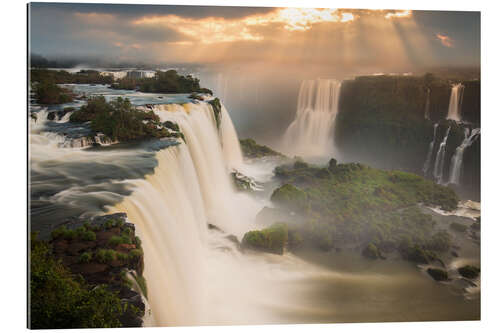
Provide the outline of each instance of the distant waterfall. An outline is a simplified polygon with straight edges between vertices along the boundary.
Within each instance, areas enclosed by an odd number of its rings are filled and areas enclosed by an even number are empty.
[[[448,112],[447,119],[449,119],[454,120],[458,122],[461,121],[461,109],[463,97],[463,93],[465,86],[460,83],[453,85],[450,97]]]
[[[434,172],[433,174],[435,178],[436,178],[438,183],[441,183],[442,181],[444,166],[444,159],[445,157],[447,140],[451,129],[451,127],[449,127],[443,140],[440,144],[439,149],[437,153],[434,168]]]
[[[430,88],[428,88],[427,91],[425,107],[424,118],[426,119],[430,119]]]
[[[463,172],[463,156],[466,149],[473,144],[480,134],[480,128],[476,128],[471,131],[467,128],[465,130],[465,137],[461,145],[457,147],[451,161],[449,183],[456,184],[460,184],[461,177]]]
[[[294,120],[289,126],[286,131],[283,139],[285,150],[291,153],[303,155],[321,155],[331,153],[333,149],[333,134],[335,119],[337,114],[341,84],[339,81],[328,79],[318,79],[316,80],[306,80],[302,82],[299,93],[296,115]]]
[[[431,162],[432,155],[434,148],[436,137],[437,130],[438,126],[438,123],[435,123],[434,126],[434,130],[433,139],[429,145],[429,149],[427,154],[426,159],[424,163],[423,170],[424,176],[428,172]]]

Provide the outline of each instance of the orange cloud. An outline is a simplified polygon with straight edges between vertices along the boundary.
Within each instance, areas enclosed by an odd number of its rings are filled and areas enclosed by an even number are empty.
[[[344,23],[355,20],[357,16],[352,13],[335,9],[282,8],[263,15],[257,14],[238,19],[231,19],[208,17],[200,19],[187,18],[176,15],[154,16],[143,17],[132,22],[135,26],[163,26],[177,31],[187,36],[204,44],[208,44],[224,42],[245,41],[260,41],[264,39],[264,36],[256,32],[254,28],[273,25],[280,27],[288,32],[301,31],[305,31],[311,29],[314,24],[323,22]],[[177,43],[183,43],[183,41],[177,41]]]
[[[401,18],[406,18],[411,16],[412,15],[412,11],[410,10],[396,10],[392,11],[389,11],[385,16],[386,19]]]
[[[437,33],[435,36],[440,41],[443,46],[451,48],[454,47],[454,43],[453,39],[446,35]]]

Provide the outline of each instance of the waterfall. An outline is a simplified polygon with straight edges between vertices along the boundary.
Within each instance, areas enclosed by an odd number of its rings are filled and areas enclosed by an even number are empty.
[[[430,144],[429,145],[429,149],[427,154],[426,159],[424,163],[423,170],[424,176],[428,172],[431,162],[432,155],[434,148],[436,137],[437,130],[438,126],[438,122],[434,124],[434,129],[433,138]]]
[[[262,256],[253,257],[249,254],[241,254],[226,236],[231,233],[240,239],[245,232],[256,228],[255,215],[268,203],[255,200],[246,193],[236,192],[230,182],[228,170],[231,164],[238,160],[236,146],[238,141],[227,110],[222,109],[221,129],[217,127],[212,107],[208,103],[156,105],[153,110],[163,121],[170,120],[178,124],[187,142],[156,152],[158,163],[153,173],[143,179],[126,181],[134,188],[133,193],[109,210],[126,212],[130,221],[136,223],[138,235],[143,239],[145,266],[144,274],[148,285],[148,301],[152,310],[153,324],[158,326],[195,325],[274,322],[279,321],[281,312],[273,313],[272,308],[277,307],[281,309],[292,303],[290,287],[283,281],[290,278],[287,274],[281,274],[275,263],[262,260]],[[207,223],[214,224],[225,232],[208,230]],[[298,263],[292,263],[289,267],[295,267]],[[297,274],[302,277],[301,268]]]
[[[463,97],[464,85],[463,85],[459,83],[452,86],[452,87],[449,104],[447,119],[456,120],[454,121],[460,122],[461,120],[461,108]]]
[[[473,144],[475,140],[479,137],[480,133],[480,128],[476,128],[471,131],[467,128],[465,128],[465,137],[461,145],[457,147],[455,152],[451,160],[450,173],[449,183],[460,185],[460,181],[463,171],[463,156],[466,149]]]
[[[428,88],[427,91],[425,107],[425,110],[424,115],[425,119],[430,119],[430,88]]]
[[[233,187],[230,181],[229,172],[233,169],[238,169],[242,164],[242,157],[238,138],[226,109],[221,107],[221,128],[218,130],[214,111],[209,103],[200,103],[155,105],[153,110],[163,122],[169,120],[178,124],[186,140],[186,144],[193,162],[196,166],[196,172],[202,194],[209,223],[214,224],[231,233],[239,234],[242,230],[238,228],[233,219],[234,213],[226,214],[235,207],[220,208],[228,204],[227,198],[233,196]]]
[[[437,153],[434,168],[434,172],[433,174],[435,178],[436,178],[438,183],[442,182],[443,171],[444,167],[444,160],[446,151],[446,147],[447,141],[451,127],[449,127],[442,142],[440,144],[439,149]]]
[[[335,119],[337,114],[341,82],[329,79],[319,79],[315,80],[307,80],[303,81],[300,88],[295,119],[293,121],[286,130],[283,139],[284,150],[293,153],[304,155],[322,155],[331,153],[334,147],[333,142],[333,134]]]

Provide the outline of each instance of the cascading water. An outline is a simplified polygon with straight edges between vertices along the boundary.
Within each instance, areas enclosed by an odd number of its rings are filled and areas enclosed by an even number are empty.
[[[284,150],[290,153],[308,156],[331,154],[334,148],[333,139],[333,132],[335,120],[337,114],[341,82],[329,79],[318,79],[316,80],[307,80],[303,81],[300,88],[296,114],[295,118],[286,130],[283,140]]]
[[[429,145],[429,149],[427,154],[426,159],[424,163],[423,170],[424,176],[428,172],[431,162],[432,155],[434,148],[436,137],[437,130],[438,126],[438,123],[435,123],[434,126],[433,139]]]
[[[451,129],[451,127],[449,127],[442,142],[440,144],[436,157],[433,174],[436,179],[438,184],[442,183],[443,172],[444,168],[444,159],[445,157],[447,140]]]
[[[225,237],[231,233],[240,238],[246,231],[256,228],[254,221],[255,215],[267,203],[254,201],[248,194],[236,192],[230,184],[228,170],[231,165],[241,161],[234,146],[239,144],[226,109],[222,108],[221,127],[218,131],[212,107],[206,103],[180,105],[176,104],[154,106],[154,112],[164,121],[168,120],[177,122],[187,142],[156,152],[158,164],[152,175],[147,175],[144,180],[127,181],[135,188],[133,193],[109,210],[126,212],[129,219],[135,223],[139,234],[142,239],[145,256],[145,276],[148,283],[149,296],[148,301],[153,311],[154,325],[186,325],[232,323],[279,322],[279,318],[269,311],[270,306],[284,307],[275,301],[287,299],[292,293],[280,276],[278,270],[260,257],[239,254],[233,243]],[[224,232],[208,231],[207,223],[215,224]],[[256,294],[257,289],[266,292]]]
[[[455,184],[459,185],[463,171],[463,156],[466,149],[473,144],[480,134],[480,128],[476,128],[471,131],[467,128],[465,128],[465,137],[462,143],[457,147],[455,152],[451,160],[450,173],[449,183]]]
[[[465,86],[460,83],[459,83],[452,86],[448,111],[447,119],[454,120],[458,122],[462,121],[461,120],[461,108],[463,97],[463,93]]]

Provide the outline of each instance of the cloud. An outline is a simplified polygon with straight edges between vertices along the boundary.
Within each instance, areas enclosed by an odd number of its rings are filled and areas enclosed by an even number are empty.
[[[468,62],[473,62],[477,57],[479,47],[464,48],[477,38],[474,26],[480,24],[478,13],[430,12],[403,10],[371,10],[349,9],[216,7],[190,6],[161,6],[86,4],[36,5],[31,9],[31,51],[47,56],[58,55],[92,56],[111,59],[125,59],[143,62],[248,63],[291,64],[329,64],[333,66],[406,66],[428,64],[434,59],[447,63],[468,57]],[[456,48],[460,51],[450,55],[443,46]],[[453,31],[454,39],[440,33],[434,31]]]
[[[389,10],[391,11],[386,11],[387,13],[385,16],[386,19],[409,18],[412,14],[412,11],[410,10]]]
[[[450,37],[446,35],[438,33],[434,36],[440,41],[443,46],[450,48],[454,47],[454,40]]]

